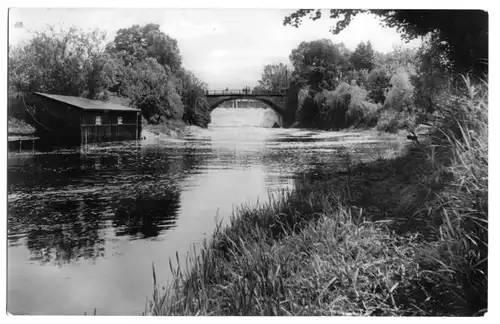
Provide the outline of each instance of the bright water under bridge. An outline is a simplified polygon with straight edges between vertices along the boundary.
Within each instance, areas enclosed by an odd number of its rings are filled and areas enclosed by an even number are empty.
[[[253,100],[263,102],[271,108],[277,113],[281,116],[283,116],[285,112],[286,104],[286,92],[282,91],[255,93],[245,90],[210,90],[205,93],[210,109],[212,110],[216,108],[224,102],[234,100],[239,100],[243,99],[248,100]]]

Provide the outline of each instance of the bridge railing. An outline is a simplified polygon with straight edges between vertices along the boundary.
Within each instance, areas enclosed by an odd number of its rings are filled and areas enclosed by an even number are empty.
[[[254,92],[250,90],[207,90],[205,94],[208,96],[228,96],[232,95],[245,96],[282,96],[284,93],[284,91],[280,91],[260,92]]]

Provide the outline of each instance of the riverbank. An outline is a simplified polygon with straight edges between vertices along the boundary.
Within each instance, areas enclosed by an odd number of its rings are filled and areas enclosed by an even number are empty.
[[[172,138],[179,138],[183,136],[187,132],[188,128],[197,127],[199,126],[188,125],[184,121],[180,120],[168,120],[164,123],[156,124],[155,125],[146,123],[143,123],[142,134],[143,132],[143,137],[156,136],[161,136],[159,135],[166,136]]]
[[[165,291],[155,287],[152,300],[146,313],[153,315],[341,315],[468,316],[485,314],[487,307],[488,165],[487,119],[487,97],[456,103],[433,129],[428,141],[412,143],[399,157],[373,161],[339,172],[322,168],[297,177],[295,190],[273,198],[269,203],[254,208],[243,207],[235,212],[228,226],[217,230],[212,240],[208,241],[187,259],[187,271],[171,265],[174,279]]]

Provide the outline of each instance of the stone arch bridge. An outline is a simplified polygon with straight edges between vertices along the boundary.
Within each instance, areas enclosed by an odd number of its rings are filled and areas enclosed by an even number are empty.
[[[250,91],[238,90],[217,90],[213,91],[207,91],[205,95],[209,106],[211,111],[218,107],[222,103],[227,101],[241,99],[254,100],[262,102],[266,104],[276,112],[280,116],[284,116],[286,112],[286,92],[272,92],[259,94],[251,93]]]

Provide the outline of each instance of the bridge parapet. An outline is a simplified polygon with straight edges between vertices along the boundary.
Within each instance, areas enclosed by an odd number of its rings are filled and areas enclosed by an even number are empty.
[[[238,96],[253,97],[260,97],[264,96],[273,97],[281,97],[285,95],[285,91],[279,91],[261,92],[257,93],[249,90],[207,90],[205,94],[208,97]]]

